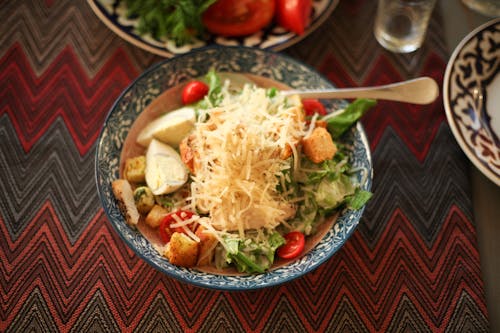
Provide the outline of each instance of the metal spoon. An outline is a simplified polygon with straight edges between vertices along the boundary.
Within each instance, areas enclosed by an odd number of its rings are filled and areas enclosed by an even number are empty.
[[[480,128],[482,128],[484,132],[486,137],[493,143],[496,149],[500,152],[500,144],[498,138],[491,129],[488,123],[487,117],[485,98],[486,100],[486,92],[483,85],[477,81],[477,86],[472,89],[472,95],[474,102],[472,109],[476,116],[476,119],[479,123]]]
[[[371,87],[349,88],[322,90],[286,90],[281,93],[287,96],[292,95],[298,95],[303,98],[337,99],[346,98],[369,98],[402,102],[417,104],[428,104],[433,102],[439,95],[439,88],[435,80],[429,77],[423,77],[391,84]]]

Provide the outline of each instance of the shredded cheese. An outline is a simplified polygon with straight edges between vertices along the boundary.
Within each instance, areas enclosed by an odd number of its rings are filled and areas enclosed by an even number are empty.
[[[286,190],[281,192],[276,189],[279,184],[283,185],[286,172],[292,168],[290,156],[298,157],[296,146],[305,133],[302,108],[300,104],[279,95],[273,99],[267,98],[265,89],[246,85],[239,94],[225,94],[222,103],[216,108],[207,110],[205,115],[200,116],[203,120],[196,123],[191,147],[194,152],[196,169],[191,186],[191,200],[194,207],[200,211],[209,214],[211,227],[219,232],[230,231],[237,231],[242,235],[248,229],[274,228],[294,215],[294,206],[286,200]]]

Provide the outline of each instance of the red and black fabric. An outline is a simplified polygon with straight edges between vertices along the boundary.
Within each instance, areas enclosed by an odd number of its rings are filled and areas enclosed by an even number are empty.
[[[468,162],[456,143],[446,122],[442,101],[424,107],[383,101],[362,120],[371,141],[374,166],[373,197],[356,232],[339,252],[311,274],[281,286],[250,292],[225,292],[206,290],[179,282],[153,269],[128,249],[107,220],[97,196],[94,180],[95,143],[106,114],[117,96],[140,72],[161,59],[129,44],[115,35],[97,19],[85,1],[2,1],[0,8],[0,332],[224,332],[279,331],[392,332],[487,332],[489,328],[471,200]],[[313,66],[339,87],[381,84],[426,75],[433,77],[441,84],[448,56],[439,8],[435,11],[425,45],[413,54],[395,55],[380,48],[371,34],[376,1],[342,1],[327,22],[307,38],[284,52]]]

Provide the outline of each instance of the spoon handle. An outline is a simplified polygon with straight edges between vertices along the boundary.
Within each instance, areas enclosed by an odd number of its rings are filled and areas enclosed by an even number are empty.
[[[288,90],[281,92],[285,95],[298,95],[303,98],[335,99],[340,98],[371,98],[375,99],[396,101],[417,104],[428,104],[433,102],[439,95],[439,88],[435,80],[429,77],[422,77],[414,79],[391,84],[371,87],[348,88],[325,90],[311,90],[307,91],[295,90]]]

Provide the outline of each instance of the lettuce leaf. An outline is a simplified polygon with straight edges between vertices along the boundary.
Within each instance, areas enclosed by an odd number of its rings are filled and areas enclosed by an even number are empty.
[[[376,105],[376,100],[370,99],[357,99],[349,104],[344,111],[337,115],[330,117],[326,116],[325,119],[327,123],[327,128],[334,140],[340,137],[350,128],[370,109]]]
[[[285,243],[285,239],[277,232],[272,232],[264,241],[257,241],[255,237],[251,237],[244,239],[245,240],[235,237],[223,237],[223,244],[226,251],[226,262],[229,264],[233,263],[239,272],[252,273],[263,273],[273,265],[276,249]]]

